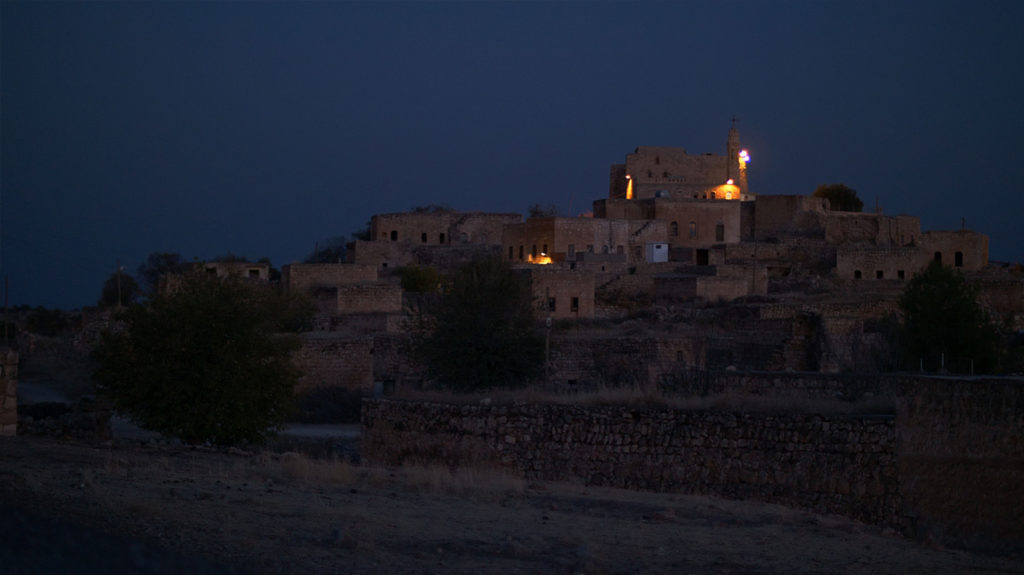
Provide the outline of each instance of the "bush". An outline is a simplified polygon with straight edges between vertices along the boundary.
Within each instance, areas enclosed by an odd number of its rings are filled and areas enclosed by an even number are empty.
[[[544,340],[537,328],[529,283],[500,258],[493,257],[478,257],[457,271],[436,300],[423,300],[424,307],[412,323],[412,352],[425,365],[430,375],[440,383],[456,391],[466,391],[494,387],[510,387],[522,385],[544,373]]]
[[[299,346],[298,338],[280,332],[301,323],[300,313],[312,316],[312,308],[284,298],[271,289],[232,277],[220,278],[200,273],[188,273],[170,292],[154,296],[149,305],[131,307],[122,314],[123,330],[105,332],[94,354],[98,366],[94,374],[98,389],[112,400],[114,409],[146,428],[179,438],[190,444],[209,442],[222,445],[263,442],[285,419],[292,404],[292,391],[300,374],[292,363],[290,353]]]

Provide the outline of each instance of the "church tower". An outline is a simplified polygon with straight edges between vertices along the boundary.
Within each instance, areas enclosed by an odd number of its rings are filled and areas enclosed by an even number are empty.
[[[739,135],[736,126],[737,119],[734,115],[731,120],[731,126],[728,133],[726,158],[727,168],[727,180],[731,180],[734,184],[740,188],[741,199],[748,199],[749,195],[747,184],[747,174],[746,170],[749,157],[741,147]]]

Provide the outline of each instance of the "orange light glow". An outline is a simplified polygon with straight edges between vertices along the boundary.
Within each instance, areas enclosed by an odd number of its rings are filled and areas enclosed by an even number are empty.
[[[630,176],[626,175],[627,182],[626,199],[633,199],[633,182]]]
[[[740,151],[739,156],[739,160],[744,164],[748,163],[751,161],[750,156],[747,150],[746,151],[745,149]]]
[[[527,259],[528,263],[539,265],[545,265],[553,263],[551,257],[544,253],[539,254],[541,255],[535,257],[530,254],[527,255]]]

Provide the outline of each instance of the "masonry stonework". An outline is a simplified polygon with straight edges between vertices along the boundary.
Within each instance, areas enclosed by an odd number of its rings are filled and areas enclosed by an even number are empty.
[[[322,387],[341,387],[352,390],[368,391],[372,389],[374,378],[373,338],[369,336],[352,336],[341,334],[317,332],[304,335],[300,349],[293,353],[292,360],[302,373],[295,390],[298,395]]]
[[[578,479],[587,484],[636,489],[696,493],[779,502],[886,525],[901,525],[901,506],[895,454],[896,434],[892,418],[711,412],[613,407],[522,404],[488,406],[410,403],[390,400],[370,400],[363,403],[363,454],[371,462],[394,465],[431,458],[446,465],[491,464],[530,479],[561,481]]]
[[[282,265],[282,282],[287,292],[307,294],[314,288],[329,288],[344,285],[375,282],[379,279],[376,265],[331,263],[323,264],[294,264]]]

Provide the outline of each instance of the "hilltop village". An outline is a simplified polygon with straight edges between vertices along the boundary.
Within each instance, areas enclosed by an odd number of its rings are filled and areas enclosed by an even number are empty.
[[[749,158],[734,124],[728,133],[725,154],[689,154],[682,148],[641,146],[610,168],[608,196],[594,201],[592,214],[581,217],[529,217],[516,213],[463,212],[439,209],[373,215],[368,238],[350,243],[345,263],[283,265],[281,280],[286,291],[308,295],[318,306],[316,329],[307,335],[297,362],[305,374],[299,393],[323,386],[381,392],[428,383],[403,352],[403,314],[411,294],[403,293],[398,272],[406,266],[431,267],[446,273],[480,253],[500,255],[530,279],[539,321],[547,319],[550,348],[545,386],[554,391],[585,390],[604,385],[668,384],[711,370],[872,372],[896,370],[891,321],[904,283],[934,260],[961,270],[981,287],[984,303],[994,316],[1010,322],[1015,330],[1024,329],[1024,279],[988,264],[988,237],[973,230],[923,231],[917,216],[835,211],[826,199],[803,195],[757,195],[747,187]],[[269,265],[212,263],[212,271],[266,278]]]

